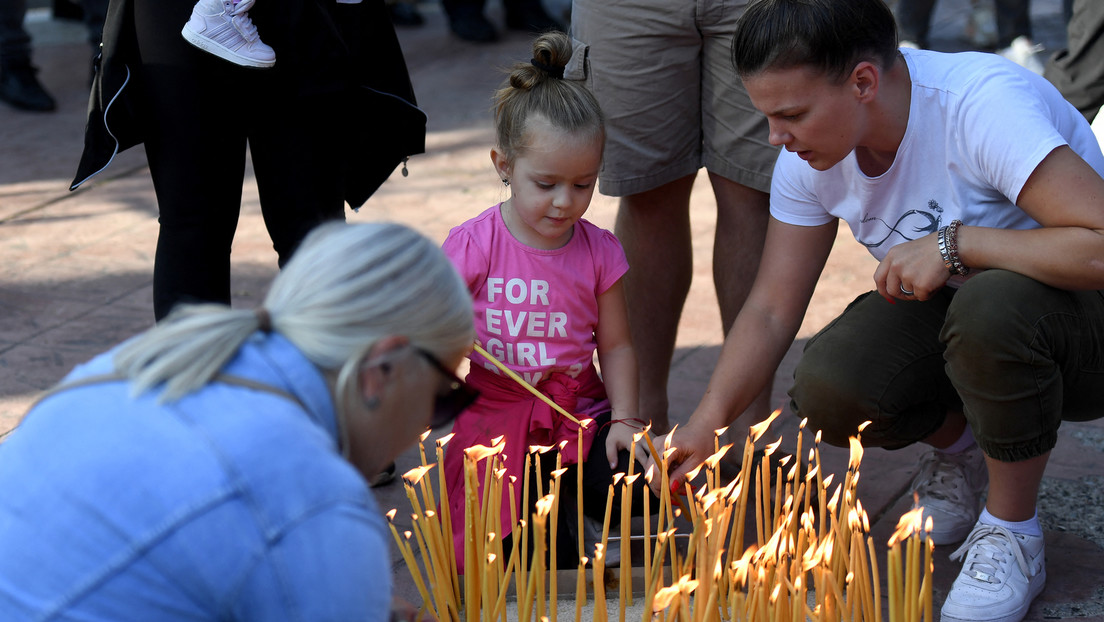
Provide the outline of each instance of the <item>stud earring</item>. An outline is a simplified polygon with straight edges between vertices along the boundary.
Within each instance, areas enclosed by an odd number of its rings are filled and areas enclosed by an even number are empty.
[[[502,181],[507,188],[510,184],[510,182],[508,178],[502,178]]]

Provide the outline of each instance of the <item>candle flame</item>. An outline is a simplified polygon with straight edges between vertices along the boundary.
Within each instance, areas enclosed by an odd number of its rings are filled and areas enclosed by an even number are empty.
[[[749,426],[749,436],[752,442],[758,441],[774,421],[781,413],[781,409],[777,409],[766,419],[759,423]]]
[[[671,429],[669,433],[665,436],[664,441],[664,449],[665,451],[671,448],[673,437],[675,432],[678,428],[677,422]]]
[[[464,450],[465,456],[474,462],[479,462],[491,456],[499,454],[505,447],[504,442],[491,447],[483,445],[476,444]]]
[[[780,438],[775,441],[775,442],[767,444],[764,448],[764,455],[768,456],[773,454],[777,450],[781,443],[782,439]]]
[[[729,450],[732,446],[732,444],[727,444],[723,446],[716,452],[705,459],[704,463],[710,468],[716,468],[723,457]]]
[[[451,432],[437,439],[436,442],[437,447],[441,447],[442,448],[454,437],[455,433]]]
[[[536,501],[536,507],[538,516],[542,517],[546,517],[550,514],[552,505],[555,498],[554,494],[549,494]]]
[[[405,482],[411,486],[418,484],[424,475],[430,471],[435,465],[434,463],[428,465],[416,467],[404,473],[402,477]]]
[[[849,437],[850,453],[850,457],[848,465],[848,470],[857,471],[862,460],[864,450],[858,438],[853,436]]]
[[[692,480],[696,478],[700,472],[702,468],[706,466],[705,463],[700,463],[685,475],[685,480]],[[665,451],[664,459],[666,460],[669,455],[667,451]],[[673,448],[669,451],[672,453],[677,449]]]
[[[917,507],[907,512],[900,517],[896,528],[889,541],[889,545],[893,546],[899,542],[903,541],[913,534],[921,532],[923,520],[923,508]]]

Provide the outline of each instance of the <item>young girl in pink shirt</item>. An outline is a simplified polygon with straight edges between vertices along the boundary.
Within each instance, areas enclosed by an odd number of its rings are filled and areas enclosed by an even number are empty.
[[[613,234],[582,219],[590,203],[601,163],[605,136],[604,120],[597,101],[581,82],[564,78],[572,50],[570,39],[561,32],[549,32],[535,40],[532,62],[515,65],[506,83],[495,93],[496,144],[489,155],[511,197],[452,230],[443,246],[472,293],[478,340],[486,351],[577,418],[595,418],[583,433],[584,477],[584,513],[600,522],[604,515],[607,491],[615,470],[627,468],[633,434],[641,429],[637,414],[637,367],[629,332],[621,278],[629,268],[623,250]],[[463,560],[463,449],[505,435],[504,466],[520,487],[529,446],[567,443],[561,454],[562,464],[577,468],[577,426],[527,391],[480,354],[473,352],[467,382],[482,392],[478,400],[456,420],[444,460],[458,560]],[[576,474],[562,475],[561,499],[575,499]],[[580,556],[568,536],[557,542],[572,568]],[[508,499],[503,499],[500,534],[509,534],[512,529]],[[531,515],[515,499],[518,518]],[[595,351],[602,371],[600,376],[593,362]],[[574,513],[564,526],[575,527]],[[545,457],[554,465],[554,451]]]

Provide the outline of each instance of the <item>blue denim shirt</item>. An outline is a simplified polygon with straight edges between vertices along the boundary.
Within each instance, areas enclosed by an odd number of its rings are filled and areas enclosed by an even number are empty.
[[[335,414],[329,390],[319,371],[283,337],[256,333],[224,371],[264,383],[294,395],[303,404],[270,393],[217,382],[172,403],[158,405],[156,391],[131,398],[127,382],[100,383],[59,392],[38,404],[0,448],[0,620],[158,621],[211,620],[385,620],[389,617],[391,584],[387,526],[364,480],[337,452]],[[111,351],[74,370],[66,380],[112,372]]]

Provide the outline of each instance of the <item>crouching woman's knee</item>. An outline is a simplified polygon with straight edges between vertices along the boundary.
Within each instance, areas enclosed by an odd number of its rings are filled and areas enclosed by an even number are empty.
[[[811,432],[821,432],[823,441],[836,446],[847,446],[849,437],[857,435],[860,425],[877,417],[878,408],[871,389],[869,370],[860,362],[841,355],[841,351],[812,342],[806,349],[794,372],[794,383],[789,393],[793,412],[801,419],[808,419],[807,427]]]
[[[970,279],[959,289],[950,305],[940,338],[946,346],[947,373],[960,391],[969,386],[1003,383],[1014,370],[1031,367],[1031,360],[1037,358],[1033,351],[1039,318],[1053,308],[1046,302],[1055,290],[1023,275],[1003,270],[987,270]]]

